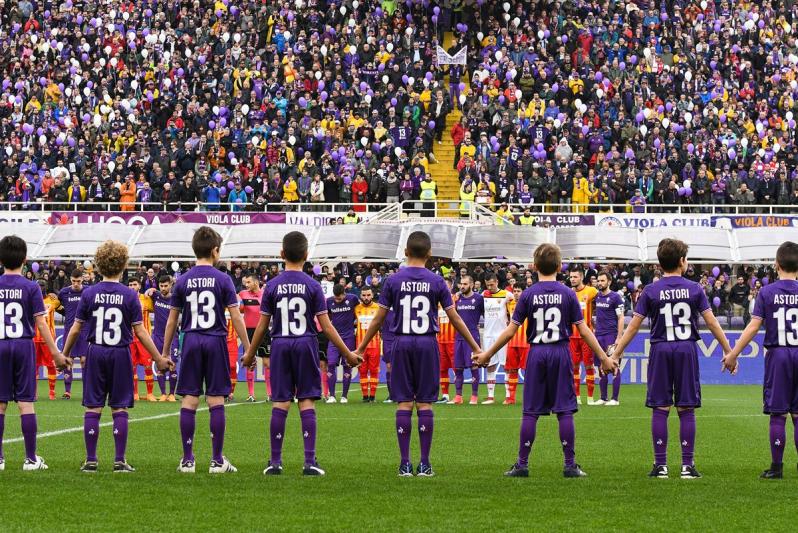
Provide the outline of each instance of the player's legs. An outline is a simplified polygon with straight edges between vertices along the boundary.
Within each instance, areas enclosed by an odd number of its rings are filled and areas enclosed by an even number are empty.
[[[57,371],[53,362],[53,359],[48,347],[44,342],[35,342],[37,367],[45,367],[48,381],[49,397],[50,401],[55,399],[55,387],[57,375]]]
[[[322,358],[320,353],[320,380],[322,388],[322,399],[327,399],[329,395],[329,392],[327,376],[327,370],[328,368],[326,359]]]
[[[487,370],[487,380],[488,398],[482,403],[493,403],[495,398],[496,376],[499,366],[506,364],[506,358],[507,350],[506,346],[500,349],[490,360]],[[496,342],[496,337],[486,337],[484,345],[487,346],[491,346]],[[505,389],[506,396],[509,393],[505,387]]]
[[[440,394],[444,399],[448,401],[450,384],[450,370],[454,368],[454,343],[439,343],[440,361],[440,375],[439,379],[440,385]]]
[[[74,373],[73,368],[71,365],[63,371],[63,378],[65,391],[62,397],[64,399],[71,399],[72,386],[74,379]],[[85,356],[88,344],[83,336],[83,332],[82,332],[72,349],[71,354],[73,362],[77,359]]]
[[[202,336],[202,354],[205,361],[204,376],[206,400],[209,410],[210,419],[209,426],[212,442],[212,453],[210,473],[236,472],[223,455],[224,440],[226,427],[226,419],[224,403],[231,391],[231,382],[229,374],[226,337]]]
[[[588,403],[593,403],[595,379],[595,372],[593,364],[594,355],[585,341],[580,338],[579,343],[580,352],[581,356],[581,360],[585,368],[586,375],[587,393]]]
[[[579,343],[580,339],[573,336],[570,340],[570,351],[572,356],[573,374],[573,384],[578,403],[581,403],[580,391],[581,379],[581,355]]]
[[[508,393],[507,398],[504,402],[505,405],[515,404],[518,381],[519,369],[524,348],[519,347],[508,347],[507,352],[507,362],[505,367],[507,378],[507,389]]]
[[[358,367],[359,381],[363,402],[369,402],[370,378],[369,370],[371,365],[371,362],[375,355],[372,349],[367,349],[363,354],[363,363]]]
[[[195,468],[194,443],[196,423],[196,411],[199,405],[199,398],[203,392],[204,377],[201,340],[198,334],[190,332],[184,335],[181,364],[178,375],[177,394],[182,396],[179,422],[183,452],[179,471],[193,473]]]
[[[698,353],[695,343],[689,342],[675,343],[669,353],[673,374],[674,402],[678,410],[680,429],[680,440],[682,451],[682,477],[701,477],[694,469],[694,450],[696,435],[695,409],[701,407],[701,394]]]
[[[475,405],[478,399],[479,378],[478,369],[473,364],[471,357],[471,349],[466,342],[456,337],[454,348],[455,383],[457,388],[457,382],[460,381],[460,388],[456,395],[461,396],[464,382],[464,373],[465,369],[471,369],[471,382],[472,388],[471,403]],[[463,400],[461,399],[455,403],[459,403]]]
[[[581,477],[585,475],[575,462],[575,431],[573,415],[578,409],[575,392],[571,385],[572,355],[568,345],[561,345],[546,348],[545,358],[546,372],[546,387],[548,400],[552,406],[552,411],[557,414],[558,420],[560,442],[562,446],[564,459],[564,476],[569,477]]]
[[[154,376],[152,359],[149,353],[140,344],[139,349],[139,363],[144,369],[146,394],[146,400],[152,402],[157,401],[153,394],[154,386]]]
[[[374,403],[376,396],[376,392],[379,384],[380,364],[380,356],[379,349],[375,349],[369,365],[369,383],[370,387],[369,394],[370,401]]]
[[[162,372],[158,372],[155,376],[160,392],[160,396],[159,401],[167,401],[166,390],[166,373]],[[160,353],[162,352],[163,344],[163,340],[153,336],[152,339],[157,351]]]
[[[227,342],[227,349],[229,369],[229,374],[231,382],[231,391],[228,396],[227,400],[232,402],[238,379],[239,364],[238,363],[238,349],[236,343]]]
[[[520,431],[519,448],[516,464],[506,475],[510,475],[516,468],[522,472],[528,468],[528,462],[530,453],[536,438],[536,428],[539,416],[543,414],[549,414],[551,409],[551,402],[547,393],[547,377],[546,352],[541,349],[530,353],[525,370],[525,386],[523,390],[523,412]],[[571,378],[569,373],[569,387]]]
[[[341,357],[337,348],[331,342],[328,347],[327,358],[327,380],[328,394],[331,399],[334,399],[337,381],[337,370]]]
[[[36,398],[36,350],[33,343],[29,340],[6,340],[4,344],[0,349],[0,442],[5,423],[5,414],[8,402],[13,401],[17,402],[21,417],[21,428],[24,442],[26,459],[23,466],[23,470],[38,470],[48,468],[43,460],[36,455],[37,437],[37,420],[34,407],[34,402]],[[4,464],[2,446],[0,445],[0,463]]]
[[[314,402],[322,397],[319,379],[320,370],[318,348],[318,342],[316,338],[303,337],[291,341],[291,350],[294,381],[293,386],[299,401],[299,405],[304,451],[304,466],[303,473],[307,475],[324,475],[323,471],[318,467],[316,459],[316,446],[317,420]],[[379,354],[375,353],[373,358],[379,362]]]

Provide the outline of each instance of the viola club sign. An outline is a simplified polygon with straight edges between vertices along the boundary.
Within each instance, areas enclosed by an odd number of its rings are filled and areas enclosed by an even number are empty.
[[[226,212],[59,212],[61,213],[43,214],[37,221],[53,225],[78,224],[107,224],[148,225],[178,223],[191,223],[225,225],[268,224],[287,224],[317,226],[329,225],[343,214],[327,212],[321,213],[304,213]],[[368,218],[368,213],[358,213],[362,220]]]

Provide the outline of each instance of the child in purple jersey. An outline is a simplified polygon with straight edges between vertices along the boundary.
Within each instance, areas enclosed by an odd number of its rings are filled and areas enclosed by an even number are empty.
[[[294,231],[283,236],[281,256],[285,262],[285,270],[267,283],[261,302],[261,316],[242,363],[245,368],[254,368],[257,349],[270,325],[271,347],[270,358],[273,408],[270,425],[271,457],[263,475],[282,475],[282,447],[288,410],[293,400],[298,400],[304,446],[303,476],[322,476],[326,473],[318,464],[316,457],[316,414],[313,403],[321,397],[320,369],[316,320],[324,333],[350,366],[357,367],[362,360],[352,353],[331,323],[325,298],[319,283],[302,271],[308,255],[308,241],[304,234]]]
[[[80,337],[85,322],[87,346],[83,379],[84,433],[86,448],[86,459],[80,471],[93,473],[98,471],[97,447],[99,436],[101,414],[106,402],[112,412],[115,449],[114,472],[127,473],[136,471],[125,459],[128,434],[128,409],[133,407],[133,370],[130,349],[134,334],[153,359],[160,371],[169,368],[174,364],[161,357],[142,322],[142,315],[138,293],[119,282],[128,264],[128,251],[125,245],[114,241],[107,241],[98,247],[94,262],[103,279],[100,283],[83,290],[74,321],[65,341],[64,352],[68,358]]]
[[[47,466],[43,459],[36,454],[37,422],[34,406],[36,398],[36,363],[34,343],[36,328],[40,331],[58,369],[63,370],[71,364],[58,349],[45,319],[45,309],[41,291],[37,283],[25,279],[22,275],[22,267],[26,261],[27,249],[26,241],[12,234],[0,240],[0,262],[5,270],[0,279],[0,471],[5,469],[5,461],[2,446],[6,411],[8,402],[17,402],[21,417],[21,426],[26,456],[23,466],[23,471],[47,470]]]
[[[393,403],[393,399],[391,395],[391,382],[392,364],[391,366],[393,344],[395,339],[393,333],[390,328],[390,325],[393,324],[393,310],[389,309],[386,314],[386,318],[380,331],[381,339],[382,337],[383,351],[382,360],[385,364],[386,374],[385,378],[387,391],[387,397],[382,403]]]
[[[610,274],[602,271],[597,277],[597,288],[599,292],[593,303],[595,311],[595,325],[594,332],[599,344],[606,352],[610,346],[619,342],[624,330],[624,312],[625,306],[623,298],[616,292],[610,290],[611,280]],[[618,372],[613,375],[613,388],[612,399],[608,400],[608,374],[602,373],[599,383],[600,395],[600,400],[595,401],[594,405],[618,406],[621,381],[620,367]],[[595,366],[599,366],[599,359],[595,357]]]
[[[354,350],[356,342],[355,333],[355,307],[360,303],[356,295],[346,293],[343,285],[338,284],[333,287],[333,295],[325,301],[332,325],[339,334],[350,351]],[[336,403],[335,390],[337,379],[337,368],[340,362],[343,367],[343,375],[341,403],[347,403],[352,373],[344,358],[334,346],[329,346],[327,354],[327,375],[329,394],[326,403]]]
[[[764,345],[766,349],[763,394],[764,413],[770,415],[770,428],[769,433],[772,461],[771,466],[760,475],[765,479],[781,479],[783,475],[783,457],[786,440],[786,420],[789,412],[794,424],[794,442],[798,449],[798,280],[798,244],[786,241],[777,249],[775,265],[779,280],[761,288],[756,298],[750,322],[737,341],[733,349],[723,358],[723,369],[735,374],[737,369],[737,359],[742,351],[752,340],[763,324],[765,331]]]
[[[195,473],[194,441],[196,416],[200,396],[205,393],[210,415],[210,431],[212,443],[212,457],[209,468],[211,475],[238,471],[223,455],[224,436],[226,427],[224,403],[231,390],[225,311],[229,311],[233,326],[245,350],[249,348],[249,340],[239,306],[238,296],[230,276],[214,268],[219,260],[222,237],[209,226],[201,226],[192,237],[192,248],[197,258],[196,266],[180,277],[173,289],[170,312],[164,333],[162,355],[168,359],[179,319],[182,312],[182,329],[184,333],[176,393],[182,396],[180,416],[180,424],[183,454],[178,471],[184,473]]]
[[[471,349],[466,339],[456,332],[454,348],[455,384],[455,399],[448,403],[457,404],[463,404],[462,394],[464,382],[464,372],[466,368],[470,369],[471,387],[471,393],[470,404],[475,406],[478,402],[479,374],[478,366],[473,364]],[[484,299],[482,295],[474,292],[474,279],[470,276],[463,276],[460,281],[459,286],[460,291],[455,302],[456,309],[474,338],[479,340],[479,323],[484,314]]]
[[[82,277],[83,273],[79,270],[75,269],[71,274],[70,279],[70,286],[62,288],[58,295],[58,299],[62,306],[58,310],[64,317],[64,341],[74,322],[83,289]],[[88,346],[86,339],[85,329],[77,341],[71,352],[72,359],[80,358],[82,368],[85,364],[85,357]],[[64,382],[65,392],[62,399],[71,399],[71,392],[73,380],[73,370],[71,366],[64,371]]]
[[[692,479],[701,477],[694,464],[694,447],[696,431],[695,409],[701,406],[701,392],[698,353],[696,342],[699,338],[698,317],[702,316],[707,326],[726,354],[731,350],[728,341],[711,309],[701,285],[683,278],[687,268],[688,245],[680,240],[665,238],[658,244],[657,255],[659,263],[665,273],[662,279],[645,287],[636,304],[634,316],[614,350],[613,356],[617,361],[637,333],[645,317],[650,321],[650,348],[647,375],[647,391],[646,406],[652,409],[652,438],[654,450],[654,465],[649,477],[668,478],[667,455],[668,428],[667,421],[671,406],[676,405],[679,414],[682,455],[681,479]]]
[[[431,240],[425,232],[415,231],[408,238],[405,251],[407,266],[386,280],[380,298],[378,310],[355,353],[363,353],[371,340],[380,329],[390,309],[394,310],[393,322],[388,326],[394,335],[391,357],[391,397],[397,403],[396,426],[401,459],[398,475],[405,477],[413,476],[413,468],[410,459],[410,447],[412,412],[414,404],[417,410],[421,457],[416,472],[418,476],[434,476],[429,457],[433,434],[434,417],[431,404],[437,401],[440,373],[440,359],[437,339],[439,306],[443,308],[452,325],[466,340],[474,352],[479,351],[479,346],[456,311],[449,288],[443,279],[427,269],[426,264],[431,256]]]
[[[555,412],[558,418],[560,439],[564,455],[564,478],[586,477],[585,473],[575,461],[574,441],[575,433],[573,415],[578,409],[573,382],[570,337],[574,325],[591,350],[599,357],[603,371],[612,372],[618,365],[608,357],[585,322],[579,302],[574,291],[556,281],[556,276],[561,266],[560,248],[553,244],[543,244],[536,248],[534,254],[534,268],[538,272],[539,282],[524,290],[516,306],[510,323],[493,344],[485,352],[473,355],[473,362],[483,366],[489,363],[492,356],[511,340],[526,319],[530,346],[525,371],[525,383],[523,391],[523,411],[517,462],[504,474],[509,477],[529,477],[528,458],[535,439],[538,417]]]
[[[153,322],[152,337],[157,349],[162,352],[164,347],[163,340],[167,322],[171,309],[170,305],[173,282],[172,277],[166,274],[159,277],[157,291],[154,287],[147,290],[145,294],[152,299],[154,318]],[[161,393],[159,401],[164,402],[175,402],[175,392],[177,380],[177,371],[168,371],[157,375],[157,380]],[[175,336],[169,350],[169,357],[176,364],[178,360],[179,345],[177,336]],[[169,385],[168,395],[167,397],[166,383],[168,379]]]

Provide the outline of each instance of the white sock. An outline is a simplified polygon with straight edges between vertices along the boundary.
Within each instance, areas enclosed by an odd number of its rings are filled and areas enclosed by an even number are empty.
[[[496,383],[496,371],[488,371],[487,377],[487,381],[488,397],[490,398],[494,398],[494,395]]]

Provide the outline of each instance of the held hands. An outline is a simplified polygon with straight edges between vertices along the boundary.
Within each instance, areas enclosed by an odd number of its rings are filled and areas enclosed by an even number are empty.
[[[71,358],[66,358],[62,352],[59,352],[53,355],[53,360],[56,367],[59,372],[64,371],[72,367],[72,362]]]
[[[473,363],[477,366],[482,367],[487,367],[491,357],[488,353],[484,352],[479,353],[473,353],[471,358]]]
[[[242,359],[241,363],[244,368],[251,370],[255,370],[256,364],[255,357],[254,353],[251,353],[249,349],[245,355]]]
[[[728,370],[731,375],[736,375],[739,367],[739,364],[737,360],[737,356],[734,356],[730,353],[724,353],[722,361],[722,373]]]
[[[162,356],[155,362],[157,368],[160,373],[165,373],[166,371],[173,372],[175,369],[175,363],[169,358]]]
[[[601,361],[601,372],[606,375],[616,375],[619,371],[619,362],[614,358],[609,356]]]
[[[345,356],[348,365],[353,368],[357,367],[364,361],[362,354],[357,350],[353,352],[352,351],[348,352]]]

